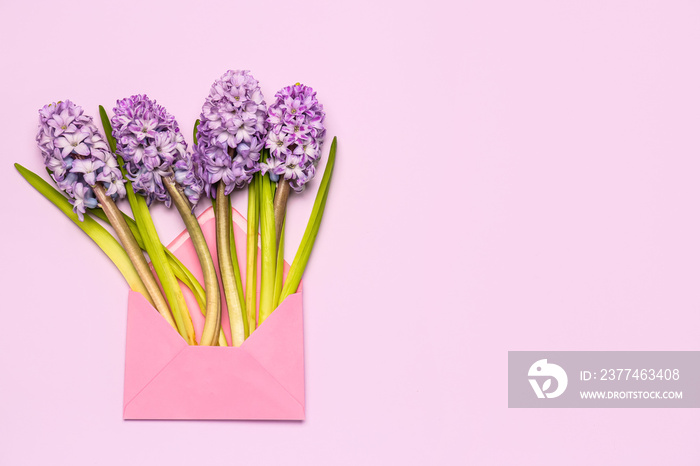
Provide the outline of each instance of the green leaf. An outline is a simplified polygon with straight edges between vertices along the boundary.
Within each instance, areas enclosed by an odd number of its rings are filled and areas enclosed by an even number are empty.
[[[169,264],[162,244],[159,238],[145,199],[141,196],[135,196],[134,202],[131,206],[138,228],[141,232],[145,248],[151,260],[166,296],[179,332],[189,344],[195,344],[195,336],[193,326],[182,291]],[[134,190],[132,186],[127,186],[127,193]]]
[[[279,300],[278,305],[289,295],[296,292],[312,251],[320,226],[326,203],[336,157],[337,139],[335,136],[331,145],[329,157],[323,176],[305,232],[290,269]]]
[[[195,146],[199,145],[198,144],[197,134],[199,123],[200,125],[200,121],[198,118],[195,122],[193,130],[193,141]]]
[[[246,301],[246,312],[247,316],[249,333],[253,332],[256,326],[257,306],[257,262],[258,240],[258,228],[259,224],[258,213],[258,181],[259,177],[255,175],[248,188],[248,209],[247,232],[246,257],[247,261],[246,272],[247,276],[245,297]]]
[[[259,324],[260,326],[276,307],[274,301],[274,291],[277,245],[276,238],[273,199],[273,191],[272,182],[267,174],[259,178],[262,193],[261,198],[260,211],[261,249],[261,280],[260,297]]]
[[[84,221],[80,221],[78,217],[73,211],[69,200],[37,174],[16,163],[15,167],[22,176],[40,193],[57,207],[95,242],[117,267],[125,278],[131,289],[147,296],[149,296],[141,280],[123,248],[115,238],[101,225],[89,216],[85,216]]]
[[[106,138],[112,152],[116,154],[116,141],[112,134],[113,130],[108,116],[103,106],[99,104],[99,110],[100,118],[102,123]]]
[[[140,233],[138,229],[135,221],[125,213],[122,212],[123,217],[133,234],[140,248],[144,250],[143,241]],[[88,210],[91,215],[109,224],[110,224],[109,220],[106,215],[104,211],[100,208],[97,208]]]
[[[230,252],[234,270],[234,277],[242,313],[244,321],[246,318],[246,304],[244,296],[241,273],[237,255],[237,247],[235,242],[233,221],[230,221]],[[246,322],[245,329],[248,333],[245,338],[250,334],[251,330],[248,327]]]

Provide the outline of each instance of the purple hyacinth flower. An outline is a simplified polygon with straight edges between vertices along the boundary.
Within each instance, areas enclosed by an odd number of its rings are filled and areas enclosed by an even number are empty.
[[[105,186],[107,195],[116,200],[125,196],[124,181],[120,170],[116,169],[117,165],[116,157],[112,154],[90,116],[84,114],[83,108],[67,100],[49,104],[39,110],[40,121],[37,141],[45,163],[58,187],[70,196],[74,211],[82,222],[86,209],[98,207],[93,187],[100,182]]]
[[[304,188],[306,183],[313,178],[316,166],[319,160],[325,132],[323,123],[325,116],[322,106],[316,98],[316,92],[310,87],[298,84],[286,87],[278,92],[275,96],[275,102],[269,106],[267,121],[270,127],[266,141],[266,146],[270,151],[270,155],[266,162],[261,164],[262,173],[269,173],[274,182],[280,177],[287,179],[292,189],[300,193]]]
[[[247,71],[229,70],[213,84],[203,106],[197,133],[197,146],[194,151],[194,156],[207,196],[216,197],[214,185],[220,181],[225,184],[225,194],[230,194],[234,189],[246,186],[253,179],[253,174],[260,170],[259,164],[260,156],[267,133],[267,114],[266,105],[257,80]]]
[[[175,118],[153,100],[144,95],[135,95],[118,101],[112,119],[113,135],[117,143],[117,151],[124,159],[127,176],[136,192],[145,196],[149,206],[154,200],[163,201],[169,207],[171,203],[171,198],[163,183],[163,177],[174,179],[182,188],[193,208],[198,201],[202,190],[201,180],[196,175],[192,156],[187,150],[187,146]]]

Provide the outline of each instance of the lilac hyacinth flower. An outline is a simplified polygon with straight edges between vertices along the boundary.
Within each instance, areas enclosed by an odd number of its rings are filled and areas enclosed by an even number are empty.
[[[270,127],[265,146],[270,150],[270,155],[266,163],[261,164],[261,170],[265,173],[269,172],[274,182],[281,177],[287,180],[292,188],[297,192],[301,192],[308,181],[312,179],[315,174],[315,169],[320,157],[322,144],[325,134],[323,106],[318,102],[315,91],[310,87],[298,83],[293,86],[286,87],[278,92],[275,96],[275,102],[269,106],[267,121]]]
[[[266,105],[257,80],[247,71],[229,70],[213,84],[203,106],[197,133],[197,146],[194,153],[200,176],[203,181],[205,193],[211,197],[216,197],[216,189],[212,187],[221,180],[225,185],[225,195],[230,194],[234,189],[246,186],[260,168],[259,161],[267,132],[266,115]]]
[[[118,101],[112,119],[113,135],[117,143],[117,151],[124,159],[127,176],[136,192],[145,196],[149,206],[154,200],[163,201],[169,207],[172,200],[163,183],[163,177],[169,177],[181,186],[193,208],[198,201],[202,190],[202,183],[196,175],[192,156],[187,150],[187,146],[175,118],[153,100],[144,95],[135,95]]]
[[[116,158],[109,149],[105,141],[92,121],[92,117],[85,115],[82,108],[67,99],[66,101],[50,103],[39,110],[40,121],[37,141],[46,165],[58,187],[70,196],[73,209],[82,222],[86,209],[95,208],[98,204],[93,188],[99,182],[105,186],[107,195],[116,200],[125,196],[124,182],[121,172],[118,168]]]

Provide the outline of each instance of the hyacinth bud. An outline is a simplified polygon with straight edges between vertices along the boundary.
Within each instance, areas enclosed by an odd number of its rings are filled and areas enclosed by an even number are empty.
[[[260,153],[263,147],[267,131],[266,116],[266,105],[257,80],[247,71],[229,70],[213,84],[203,106],[197,133],[198,145],[194,152],[196,161],[206,194],[211,197],[216,197],[216,189],[211,187],[220,181],[225,184],[225,194],[230,194],[234,189],[246,186],[259,169]]]
[[[162,107],[145,95],[136,95],[117,101],[112,119],[113,135],[117,143],[117,153],[123,157],[128,178],[132,183],[134,191],[146,197],[148,206],[155,200],[162,201],[169,207],[172,199],[163,184],[163,177],[174,179],[176,183],[182,187],[192,206],[198,202],[202,188],[201,183],[195,172],[192,156],[187,151],[187,145],[174,117]]]
[[[315,173],[315,168],[320,158],[322,144],[325,133],[325,128],[323,123],[325,116],[322,105],[318,102],[315,91],[310,87],[298,83],[293,86],[288,86],[278,92],[275,96],[275,102],[269,106],[267,121],[270,127],[265,145],[270,151],[270,158],[260,167],[264,174],[270,172],[271,178],[275,181],[281,176],[288,181],[291,187],[297,192],[301,192],[308,181],[312,179]]]
[[[97,183],[102,183],[106,189],[106,194],[116,200],[125,196],[124,182],[116,158],[109,149],[105,141],[92,121],[92,117],[85,115],[82,108],[68,100],[49,104],[39,110],[40,121],[37,141],[46,165],[58,187],[70,196],[74,211],[82,222],[86,209],[97,207],[98,203],[93,188]]]

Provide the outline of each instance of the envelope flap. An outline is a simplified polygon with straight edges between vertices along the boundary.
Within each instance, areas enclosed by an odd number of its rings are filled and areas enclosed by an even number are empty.
[[[124,408],[124,419],[273,419],[304,420],[304,409],[275,378],[247,353],[239,348],[203,347],[189,347],[182,351],[153,378]]]
[[[243,344],[241,348],[252,356],[271,375],[303,406],[305,405],[304,376],[303,331],[302,298],[301,292],[288,296],[285,300]]]
[[[124,406],[133,399],[154,377],[159,372],[183,350],[188,346],[178,333],[170,326],[139,292],[130,291],[127,318],[126,365],[132,369],[125,372],[124,393]]]

